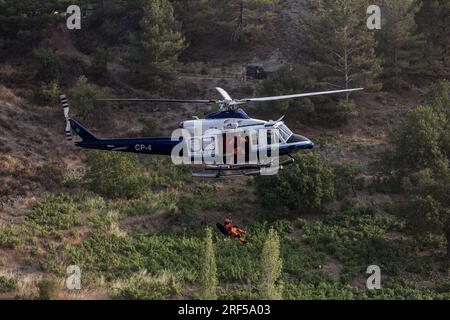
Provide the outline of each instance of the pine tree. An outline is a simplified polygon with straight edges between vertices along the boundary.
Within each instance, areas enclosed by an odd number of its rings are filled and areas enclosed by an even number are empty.
[[[272,9],[274,5],[278,3],[278,0],[229,0],[225,1],[221,0],[214,0],[213,4],[218,11],[219,23],[231,31],[230,39],[233,44],[242,43],[250,34],[254,35],[261,31],[265,23],[273,16]]]
[[[425,35],[427,43],[427,56],[433,72],[436,77],[447,78],[450,76],[450,35],[449,31],[450,19],[450,1],[446,0],[420,0],[421,7],[416,16],[416,21],[419,27],[419,31]]]
[[[217,298],[216,294],[217,282],[217,271],[215,255],[212,238],[212,232],[210,228],[207,228],[204,243],[202,260],[201,269],[200,280],[202,287],[202,291],[201,298],[205,300],[216,300]]]
[[[282,272],[282,260],[280,257],[280,240],[275,230],[270,229],[262,251],[261,262],[261,275],[258,288],[259,290],[260,298],[266,300],[278,300],[282,299],[281,285],[278,282]]]
[[[317,14],[303,20],[303,32],[307,53],[307,59],[312,61],[309,65],[318,81],[324,85],[346,89],[357,86],[363,86],[370,89],[379,89],[377,78],[381,71],[381,61],[375,54],[376,42],[373,31],[368,30],[366,23],[367,19],[366,12],[368,4],[366,0],[323,0],[317,10]],[[346,94],[346,103],[350,103],[348,94]]]
[[[211,0],[192,0],[188,1],[184,0],[173,0],[172,2],[178,19],[182,24],[182,30],[186,38],[190,45],[195,44],[198,39],[203,37],[211,32],[211,19],[213,19],[213,7],[211,4]]]
[[[383,72],[384,84],[389,87],[394,86],[398,88],[407,83],[408,78],[425,73],[426,68],[425,59],[425,40],[422,34],[417,33],[417,26],[415,22],[415,14],[417,10],[413,0],[398,0],[396,1],[383,1],[382,9],[384,21],[381,31],[377,34],[379,42],[379,49],[383,58]]]
[[[130,41],[133,48],[129,54],[125,57],[125,61],[129,68],[134,72],[140,73],[146,76],[150,82],[150,86],[157,86],[161,83],[161,78],[171,73],[180,53],[184,47],[184,38],[180,30],[180,25],[176,20],[174,14],[174,10],[169,0],[145,0],[144,9],[144,14],[140,24],[142,31],[130,36]]]

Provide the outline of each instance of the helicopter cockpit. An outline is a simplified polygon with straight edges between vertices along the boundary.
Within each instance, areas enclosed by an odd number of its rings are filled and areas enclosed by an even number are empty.
[[[280,136],[284,142],[286,142],[292,137],[293,133],[283,122],[280,122],[280,124],[274,127],[279,130]]]

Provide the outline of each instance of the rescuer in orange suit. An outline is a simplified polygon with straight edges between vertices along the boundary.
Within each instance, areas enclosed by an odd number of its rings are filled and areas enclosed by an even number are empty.
[[[237,238],[244,245],[247,241],[241,236],[246,233],[246,231],[236,226],[233,226],[232,221],[233,220],[226,218],[223,224],[218,223],[217,226],[222,233],[228,236],[233,236]]]

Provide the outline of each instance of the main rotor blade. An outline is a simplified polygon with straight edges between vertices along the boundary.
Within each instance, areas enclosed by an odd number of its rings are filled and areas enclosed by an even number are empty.
[[[354,88],[356,89],[339,90],[327,91],[310,93],[296,94],[291,95],[275,96],[271,97],[251,98],[242,99],[235,101],[239,104],[251,102],[258,102],[275,101],[293,99],[314,96],[327,95],[334,94],[352,92],[357,91],[364,90],[364,88]]]
[[[202,104],[216,104],[220,102],[217,100],[190,100],[168,99],[130,99],[110,98],[106,98],[104,99],[96,99],[96,101],[113,102],[144,102],[165,103],[183,103]]]
[[[229,94],[223,89],[219,87],[216,87],[216,89],[222,96],[226,101],[230,101],[233,100]]]

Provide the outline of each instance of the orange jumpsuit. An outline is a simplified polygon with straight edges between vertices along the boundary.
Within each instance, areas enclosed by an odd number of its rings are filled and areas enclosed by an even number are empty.
[[[246,231],[237,227],[234,227],[231,222],[227,219],[224,223],[224,228],[227,234],[234,237],[238,238],[241,243],[244,244],[246,243],[246,240],[241,236],[246,233]]]

